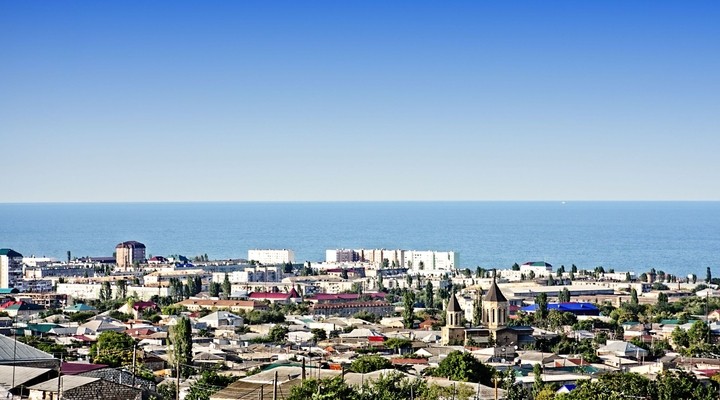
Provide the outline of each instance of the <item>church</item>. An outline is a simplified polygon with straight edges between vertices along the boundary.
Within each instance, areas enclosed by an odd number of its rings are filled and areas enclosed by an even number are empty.
[[[463,320],[464,313],[454,293],[449,300],[446,312],[446,325],[441,328],[441,345],[468,345],[473,344],[477,346],[516,346],[521,341],[525,342],[532,339],[527,336],[533,332],[531,327],[507,327],[509,316],[509,303],[494,279],[483,299],[482,306],[482,326],[466,326]],[[481,296],[483,292],[479,291],[477,295]]]

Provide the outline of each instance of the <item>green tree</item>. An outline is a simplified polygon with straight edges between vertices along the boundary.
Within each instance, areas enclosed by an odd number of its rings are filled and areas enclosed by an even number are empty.
[[[322,341],[327,339],[327,332],[323,329],[318,328],[314,328],[310,331],[313,335],[313,340],[316,342]]]
[[[222,285],[222,292],[223,296],[225,299],[229,299],[231,295],[231,285],[228,274],[226,273],[225,272],[224,279]]]
[[[353,372],[362,373],[367,373],[379,370],[392,368],[392,363],[386,358],[376,355],[366,355],[359,357],[351,363],[350,368]]]
[[[169,331],[169,339],[173,347],[172,354],[171,352],[173,366],[180,364],[180,371],[176,371],[185,377],[189,377],[193,372],[190,366],[192,362],[192,334],[190,321],[187,317],[183,317],[178,320],[176,325],[172,326]]]
[[[331,378],[315,379],[307,379],[300,384],[292,387],[286,400],[323,400],[346,399],[352,400],[357,399],[357,392],[344,382],[341,376]]]
[[[411,348],[412,341],[407,339],[401,338],[388,338],[384,343],[385,347],[393,350],[399,352],[404,348]]]
[[[457,351],[453,351],[446,356],[439,364],[434,372],[436,376],[444,377],[452,380],[470,382],[478,382],[487,386],[491,385],[493,376],[495,372],[493,368],[481,362],[470,353]]]
[[[474,302],[473,307],[473,326],[480,326],[482,323],[483,312],[482,295],[482,289],[478,287],[478,293]]]
[[[690,340],[687,332],[683,329],[678,326],[677,325],[671,334],[671,338],[674,348],[677,350],[688,347],[690,344]]]
[[[534,317],[536,322],[542,322],[546,321],[548,314],[548,310],[547,306],[548,304],[547,297],[547,293],[541,293],[536,296],[535,301],[536,306],[537,306]]]
[[[379,316],[375,314],[365,310],[361,310],[363,311],[358,311],[357,313],[353,314],[353,318],[361,319],[368,322],[373,323],[377,322],[381,319],[380,318]]]
[[[102,283],[99,295],[100,302],[107,302],[112,300],[112,289],[111,285],[109,281],[106,281]]]
[[[117,287],[117,298],[121,300],[125,300],[126,297],[127,299],[127,282],[125,279],[121,279],[117,281],[115,281],[115,287]]]
[[[691,345],[696,345],[705,343],[709,343],[710,337],[710,330],[707,324],[703,321],[697,320],[688,331],[688,337]]]
[[[631,291],[631,296],[630,303],[633,307],[637,307],[639,305],[639,301],[637,292],[635,288],[632,288]]]
[[[534,381],[533,385],[532,390],[533,397],[537,397],[544,387],[545,385],[542,376],[543,371],[542,370],[542,364],[538,363],[533,365],[533,371]]]
[[[188,276],[186,279],[186,284],[185,284],[188,288],[188,297],[196,294],[195,279],[194,281],[193,277]]]
[[[497,379],[501,379],[502,387],[506,392],[506,394],[504,399],[509,400],[527,400],[530,396],[528,392],[522,384],[516,384],[515,371],[513,368],[509,368],[504,374],[498,370],[497,375]]]
[[[706,283],[709,284],[711,283],[712,277],[711,269],[712,268],[708,267],[706,269]]]
[[[289,334],[289,329],[286,325],[276,324],[270,330],[268,334],[268,338],[275,343],[285,343],[288,332]]]
[[[569,290],[566,288],[568,287],[564,287],[560,293],[559,296],[558,301],[562,303],[566,303],[571,301],[571,296]]]
[[[409,329],[413,327],[414,319],[414,312],[415,296],[414,292],[409,290],[404,293],[403,298],[403,306],[404,306],[402,314],[403,322],[404,326]]]
[[[209,295],[212,297],[218,297],[220,293],[221,289],[221,285],[219,283],[215,282],[210,282],[208,286]]]
[[[432,282],[428,281],[425,287],[425,304],[426,308],[434,308],[434,290]]]
[[[104,364],[113,367],[118,367],[132,363],[132,354],[134,346],[134,340],[128,335],[124,333],[112,331],[104,331],[98,337],[96,343],[91,346],[90,353],[93,363]]]
[[[219,375],[215,369],[209,369],[202,372],[200,378],[191,385],[187,394],[184,399],[187,400],[209,400],[210,396],[216,392],[226,387],[230,384],[236,381],[238,377],[230,375]]]
[[[520,271],[520,266],[516,263],[515,263],[511,266],[511,270],[514,271]]]

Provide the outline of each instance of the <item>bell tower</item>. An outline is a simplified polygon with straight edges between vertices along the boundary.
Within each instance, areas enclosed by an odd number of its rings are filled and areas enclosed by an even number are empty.
[[[491,329],[494,330],[505,327],[509,316],[509,303],[498,286],[495,277],[493,277],[493,281],[483,301],[483,321],[486,326]]]

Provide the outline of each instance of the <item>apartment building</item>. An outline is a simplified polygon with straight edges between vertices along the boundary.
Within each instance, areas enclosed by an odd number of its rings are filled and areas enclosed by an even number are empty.
[[[121,270],[126,270],[132,267],[136,263],[141,263],[145,262],[146,256],[146,246],[142,243],[135,241],[127,241],[118,244],[115,249],[116,264]]]
[[[291,263],[295,263],[295,256],[293,251],[288,249],[272,250],[274,249],[254,249],[248,251],[248,261],[255,261],[267,265],[273,265]]]
[[[10,288],[14,287],[17,281],[22,277],[23,267],[23,255],[9,248],[4,248],[0,250],[0,288]]]

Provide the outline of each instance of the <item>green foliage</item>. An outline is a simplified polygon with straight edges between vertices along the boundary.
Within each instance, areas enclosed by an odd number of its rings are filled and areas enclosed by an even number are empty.
[[[112,311],[107,315],[111,318],[124,322],[135,318],[133,314],[125,313],[118,311],[114,310],[116,311]]]
[[[230,282],[228,274],[227,273],[224,275],[224,279],[221,287],[222,291],[222,295],[224,299],[229,299],[231,294],[231,282]]]
[[[289,334],[289,329],[286,325],[275,324],[270,330],[268,334],[269,340],[275,343],[285,343],[288,332]]]
[[[548,315],[548,311],[547,306],[548,302],[546,293],[539,293],[535,299],[535,303],[537,306],[535,313],[534,312],[535,321],[540,323],[544,323]]]
[[[237,380],[238,378],[234,376],[219,375],[214,369],[203,371],[199,379],[191,385],[188,393],[184,399],[187,400],[208,400],[212,394],[226,387]]]
[[[428,281],[425,287],[425,291],[424,295],[425,299],[425,307],[428,308],[434,308],[435,304],[434,303],[434,290],[432,282]]]
[[[95,314],[94,312],[75,312],[77,313],[73,313],[69,314],[68,318],[71,322],[82,323],[83,323],[96,315]]]
[[[564,287],[560,293],[559,292],[558,301],[561,303],[570,302],[571,298],[571,296],[569,290],[568,291],[567,287]]]
[[[466,352],[454,351],[447,355],[439,364],[434,372],[436,376],[446,377],[452,380],[470,382],[479,382],[485,385],[490,385],[495,372],[493,368],[482,363],[471,354]]]
[[[104,331],[98,337],[96,343],[91,346],[90,353],[93,363],[105,364],[111,367],[117,367],[128,364],[132,362],[132,356],[134,345],[134,340],[128,334],[112,331]]]
[[[549,310],[547,317],[547,326],[552,330],[559,330],[562,326],[575,324],[577,321],[577,317],[573,313],[567,312],[562,312],[558,310]]]
[[[313,379],[308,379],[304,381],[299,385],[292,387],[287,400],[324,400],[347,399],[356,399],[357,392],[343,381],[341,377],[333,377],[335,378]]]
[[[412,341],[407,339],[399,338],[388,338],[384,343],[385,347],[395,350],[397,350],[405,348],[410,348],[412,344]]]
[[[403,296],[403,306],[404,306],[402,314],[403,322],[404,326],[409,329],[413,327],[414,317],[414,312],[415,296],[414,292],[410,291],[406,291]]]
[[[323,329],[318,328],[314,328],[310,331],[313,335],[313,339],[317,342],[328,339],[327,338],[327,332]]]
[[[188,367],[192,364],[192,334],[190,321],[187,317],[183,317],[178,320],[176,325],[171,327],[169,331],[169,339],[173,346],[172,357],[172,362],[173,366],[180,364],[180,373],[185,377],[190,376],[193,372],[192,368]]]
[[[42,338],[35,336],[20,336],[16,338],[19,342],[24,343],[44,352],[51,354],[56,358],[68,359],[68,354],[67,347],[56,343],[51,339]]]
[[[392,363],[386,358],[380,356],[374,355],[365,355],[358,358],[351,363],[350,368],[353,372],[362,373],[367,373],[379,370],[384,369],[392,368]]]
[[[354,318],[361,319],[368,322],[373,323],[378,322],[381,318],[377,315],[368,311],[364,310],[363,310],[356,313],[351,316]]]
[[[240,316],[244,317],[246,323],[252,325],[270,323],[281,323],[285,322],[285,315],[280,311],[266,311],[255,310],[248,312],[244,313],[240,312],[236,313]]]
[[[577,388],[569,393],[557,396],[556,400],[617,400],[631,398],[653,400],[676,400],[683,399],[706,400],[717,399],[720,393],[715,385],[705,385],[701,383],[691,374],[680,371],[665,371],[652,381],[640,375],[632,373],[612,373],[601,375],[597,381],[584,380],[579,382]]]

